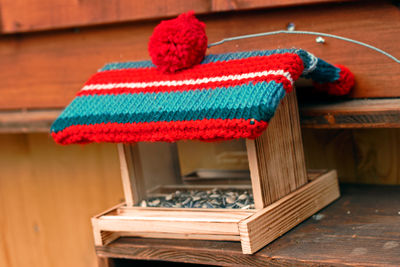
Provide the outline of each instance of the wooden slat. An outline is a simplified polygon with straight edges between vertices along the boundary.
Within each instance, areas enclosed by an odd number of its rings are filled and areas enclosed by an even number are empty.
[[[120,163],[121,176],[124,192],[125,199],[127,206],[132,206],[137,203],[145,197],[145,187],[141,161],[139,150],[137,144],[130,145],[118,144],[118,151]]]
[[[119,262],[116,258],[169,261],[224,266],[358,266],[400,266],[400,236],[397,231],[400,227],[400,217],[398,213],[400,205],[400,186],[354,185],[342,185],[341,190],[341,198],[336,201],[318,213],[253,255],[243,255],[239,242],[216,242],[212,241],[134,238],[122,238],[106,246],[100,246],[96,248],[98,255],[113,258],[114,261]],[[123,266],[129,266],[134,263],[128,260]]]
[[[101,231],[106,231],[119,232],[123,231],[134,232],[165,233],[197,234],[211,235],[215,234],[228,235],[238,235],[239,231],[237,226],[237,222],[225,221],[227,222],[222,221],[214,222],[197,220],[199,221],[185,221],[179,220],[166,222],[165,220],[138,219],[134,217],[122,216],[104,216],[98,219],[98,226]]]
[[[264,189],[264,185],[262,177],[261,168],[260,163],[259,165],[258,151],[256,146],[256,142],[253,140],[246,140],[246,144],[249,164],[249,168],[251,176],[251,180],[253,192],[253,196],[255,207],[256,209],[260,209],[264,208],[265,204],[265,199],[270,196],[264,195],[267,193]]]
[[[255,214],[239,223],[239,228],[243,253],[248,254],[252,254],[285,233],[304,220],[336,199],[340,196],[336,171],[330,171],[299,189],[259,211]]]
[[[164,238],[171,239],[181,239],[200,240],[204,240],[227,241],[239,241],[240,243],[240,236],[235,234],[235,235],[220,234],[216,235],[217,234],[206,234],[184,233],[185,234],[173,232],[175,233],[163,233],[157,232],[159,233],[145,232],[118,232],[118,234],[122,237],[134,237],[151,238],[166,239]]]
[[[0,109],[39,108],[58,108],[66,106],[89,77],[107,62],[149,59],[147,48],[148,40],[157,22],[153,21],[71,31],[47,32],[14,36],[0,36],[0,81]],[[398,46],[400,31],[400,13],[397,7],[390,4],[369,2],[332,4],[325,6],[308,7],[221,14],[217,16],[202,17],[206,24],[209,42],[217,41],[225,37],[282,29],[290,22],[296,23],[296,29],[326,32],[356,39],[376,46],[400,58]],[[393,97],[400,96],[398,85],[400,78],[400,65],[380,54],[369,49],[344,42],[327,38],[325,44],[318,44],[312,36],[295,36],[279,35],[279,36],[248,39],[229,43],[211,48],[207,53],[231,52],[258,49],[275,49],[279,47],[300,47],[309,51],[329,62],[346,65],[353,71],[356,77],[356,86],[352,96],[357,98],[372,97]]]
[[[93,236],[95,245],[104,245],[114,240],[119,237],[119,235],[115,233],[111,232],[105,232],[100,230],[99,227],[98,222],[98,218],[104,215],[111,214],[116,214],[118,209],[119,208],[124,205],[126,205],[125,203],[121,203],[100,213],[96,215],[91,218]]]
[[[40,132],[44,132],[48,133],[51,125],[61,112],[61,109],[52,109],[48,110],[22,110],[4,111],[0,111],[0,133],[25,133]]]
[[[272,203],[307,183],[307,176],[298,113],[296,94],[293,92],[286,96],[278,108],[267,129],[261,136],[254,140],[246,140],[249,159],[253,191],[256,209],[260,209]]]
[[[151,221],[154,220],[177,221],[184,221],[191,222],[189,221],[212,222],[238,222],[246,218],[255,213],[255,211],[243,210],[234,210],[223,212],[210,210],[210,209],[205,210],[201,209],[193,210],[187,210],[181,209],[177,210],[173,208],[165,209],[161,210],[145,209],[139,209],[126,207],[120,207],[118,216],[125,216],[131,219],[147,220]]]
[[[239,236],[238,223],[251,215],[255,214],[255,211],[249,210],[224,210],[226,211],[207,209],[186,209],[164,208],[146,208],[123,206],[119,205],[117,208],[109,210],[92,218],[93,232],[96,245],[105,245],[114,240],[120,236],[133,236],[159,238],[182,238],[187,239],[191,238],[198,239],[239,241]]]
[[[175,16],[181,13],[189,10],[193,10],[199,14],[226,11],[252,9],[256,8],[277,7],[305,4],[329,2],[334,2],[338,0],[286,0],[282,1],[274,0],[265,1],[259,0],[254,0],[250,1],[246,0],[231,1],[219,0],[194,0],[190,1],[182,0],[155,0],[149,5],[147,0],[110,0],[106,2],[90,1],[82,1],[66,0],[62,1],[42,0],[0,0],[1,33],[15,33],[71,27],[76,27],[109,23],[168,17]]]
[[[367,128],[400,128],[400,99],[392,98],[394,99],[358,99],[320,103],[305,103],[299,102],[301,128],[312,128],[341,129],[346,128],[350,129]],[[48,110],[38,109],[36,110],[28,110],[0,111],[0,133],[42,132],[48,132],[51,124],[61,112],[61,109],[52,109]]]
[[[361,100],[350,100],[331,103],[307,104],[303,104],[300,108],[300,113],[302,125],[303,128],[387,128],[400,128],[400,99],[365,99]]]
[[[118,215],[124,216],[128,216],[132,218],[150,219],[152,220],[156,218],[162,218],[168,221],[172,220],[194,220],[215,222],[220,221],[238,222],[243,219],[248,217],[256,212],[253,210],[227,210],[223,211],[210,209],[191,209],[161,208],[160,209],[154,208],[147,208],[125,207],[120,207],[118,210]]]

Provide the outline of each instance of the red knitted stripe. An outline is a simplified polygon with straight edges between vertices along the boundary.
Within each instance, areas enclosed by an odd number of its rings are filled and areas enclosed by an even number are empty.
[[[96,84],[121,83],[136,82],[152,82],[159,81],[182,80],[232,75],[269,70],[282,70],[291,74],[293,80],[297,80],[301,74],[304,68],[301,58],[296,54],[286,53],[288,54],[276,54],[268,56],[255,57],[218,62],[197,65],[189,69],[172,74],[166,74],[162,73],[155,68],[126,69],[105,71],[96,73],[87,81],[85,85]]]
[[[184,91],[198,89],[214,89],[218,87],[224,87],[235,86],[245,84],[251,82],[254,84],[258,82],[265,82],[274,81],[277,83],[282,83],[286,92],[288,93],[292,91],[293,87],[291,82],[285,77],[280,75],[270,75],[265,77],[244,79],[239,81],[234,81],[214,82],[203,84],[190,85],[176,86],[173,87],[169,86],[163,86],[143,88],[139,89],[135,88],[126,88],[106,89],[100,90],[102,89],[84,90],[78,92],[77,96],[90,95],[103,95],[112,94],[135,93],[141,92],[146,93],[153,93],[177,91]]]
[[[314,87],[317,92],[324,93],[335,96],[341,96],[349,94],[354,85],[355,81],[354,75],[353,74],[347,67],[340,65],[334,65],[340,69],[340,75],[339,79],[333,82],[324,83],[320,83],[314,82]]]
[[[52,136],[57,143],[65,145],[70,144],[84,144],[94,142],[114,142],[131,143],[143,141],[147,141],[156,142],[161,141],[172,142],[183,139],[188,140],[200,140],[207,141],[228,140],[240,138],[248,138],[253,139],[259,136],[266,128],[268,123],[264,121],[254,121],[242,119],[203,119],[205,120],[187,121],[163,122],[137,123],[104,123],[92,125],[75,125],[68,127],[61,131],[56,133],[52,132]]]

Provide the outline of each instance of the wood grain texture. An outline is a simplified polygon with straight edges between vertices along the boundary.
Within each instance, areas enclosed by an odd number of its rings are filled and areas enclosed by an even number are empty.
[[[392,98],[390,99],[360,99],[336,101],[326,101],[322,102],[299,100],[299,107],[301,128],[326,129],[347,129],[370,128],[400,128],[400,99]],[[248,161],[244,161],[239,153],[245,149],[244,141],[240,140],[212,144],[207,144],[200,142],[178,142],[178,153],[180,156],[180,163],[186,167],[182,171],[183,174],[189,173],[198,168],[217,169],[247,169]],[[49,132],[51,123],[58,117],[62,110],[60,109],[36,109],[32,110],[4,110],[0,111],[0,133],[16,133]],[[193,148],[200,153],[192,154]],[[210,154],[215,155],[211,158]],[[188,157],[189,153],[192,157]]]
[[[173,221],[196,221],[223,222],[239,222],[244,219],[255,213],[255,210],[230,210],[224,209],[220,210],[214,209],[191,209],[183,208],[179,209],[165,208],[149,208],[131,207],[127,207],[123,206],[118,209],[118,215],[126,216],[132,218],[136,218],[152,220],[163,219]]]
[[[18,33],[72,27],[88,26],[92,25],[149,19],[161,18],[175,16],[181,13],[189,10],[193,10],[198,14],[226,11],[254,9],[255,8],[277,7],[315,3],[334,2],[338,0],[286,0],[282,1],[274,0],[265,1],[255,0],[240,0],[236,1],[216,0],[196,0],[192,1],[178,0],[153,0],[150,6],[146,0],[113,0],[105,2],[91,1],[80,1],[68,0],[60,2],[48,0],[0,0],[1,33]]]
[[[241,240],[242,250],[244,254],[252,254],[288,231],[298,224],[329,204],[340,196],[336,171],[330,171],[322,175],[306,185],[291,193],[261,210],[257,211],[254,215],[242,220],[239,224],[239,229]]]
[[[347,129],[370,128],[400,128],[400,99],[392,98],[390,99],[360,99],[336,101],[328,101],[320,102],[299,100],[299,107],[301,128],[326,129]],[[178,142],[178,151],[180,163],[186,167],[182,171],[183,174],[189,173],[198,168],[217,169],[246,169],[248,164],[239,153],[245,149],[244,141],[240,140],[212,144],[207,144],[200,142]],[[58,117],[62,110],[60,109],[36,109],[32,110],[4,110],[0,111],[0,133],[16,133],[49,132],[51,123]],[[193,148],[200,153],[192,154]],[[188,157],[189,153],[192,157]]]
[[[63,107],[67,105],[91,74],[108,62],[148,59],[147,46],[148,40],[157,22],[149,21],[93,28],[84,28],[76,31],[66,30],[55,32],[45,32],[32,34],[0,36],[0,56],[2,60],[0,67],[0,109],[37,108],[48,108]],[[346,3],[318,6],[219,14],[199,17],[207,23],[207,33],[210,43],[226,37],[283,29],[291,22],[295,23],[298,30],[308,30],[330,33],[352,38],[372,44],[400,58],[399,50],[397,45],[400,34],[400,10],[392,4],[372,2],[361,2],[359,3]],[[353,71],[356,77],[356,86],[351,96],[356,98],[373,97],[391,97],[400,96],[397,85],[400,78],[400,65],[369,49],[340,41],[327,38],[325,45],[317,44],[313,36],[279,35],[272,38],[265,37],[243,40],[229,43],[209,49],[208,53],[231,52],[258,49],[272,49],[297,46],[307,50],[329,62],[346,65]]]
[[[222,211],[217,209],[151,208],[131,207],[124,205],[107,211],[92,218],[93,232],[96,246],[106,245],[121,236],[129,236],[159,238],[190,239],[223,240],[236,241],[240,241],[239,234],[238,223],[242,220],[254,214],[256,211],[246,210],[226,210]]]
[[[49,133],[51,125],[54,121],[61,113],[61,109],[51,109],[49,110],[22,110],[0,111],[0,133],[33,133],[44,132]]]
[[[271,120],[266,131],[261,136],[254,140],[246,140],[249,159],[249,165],[251,174],[253,193],[255,200],[256,209],[263,208],[279,199],[307,183],[307,176],[301,135],[296,96],[295,92],[287,95],[280,104],[274,116]]]
[[[318,169],[319,168],[336,168],[341,182],[379,184],[400,184],[400,170],[399,166],[400,156],[400,129],[366,129],[344,130],[321,130],[303,129],[304,149],[308,168]]]
[[[224,266],[238,265],[245,266],[400,266],[400,236],[398,232],[400,225],[400,218],[398,214],[400,203],[399,187],[385,186],[346,185],[341,188],[341,198],[278,239],[253,255],[243,255],[239,243],[235,242],[222,242],[187,240],[128,238],[121,238],[107,246],[96,248],[98,255],[106,257],[148,260],[158,260]]]
[[[157,219],[145,218],[141,219],[134,216],[109,216],[105,215],[98,219],[98,223],[100,231],[142,233],[167,233],[174,234],[172,233],[189,234],[214,235],[239,235],[239,231],[237,228],[237,222],[233,222],[228,219],[225,221],[208,221],[199,219],[197,220],[188,220],[186,221],[182,219],[171,220],[164,216]],[[168,212],[164,212],[164,214],[168,214]]]
[[[344,128],[400,128],[400,99],[363,99],[359,100],[336,101],[321,103],[304,103],[300,102],[300,111],[301,123],[303,128],[329,129]]]
[[[73,266],[82,267],[95,266],[96,262],[90,223],[90,217],[99,212],[121,201],[123,197],[119,173],[116,146],[108,144],[77,146],[60,146],[55,144],[47,134],[0,134],[0,214],[0,266],[9,267],[68,267]]]
[[[127,206],[131,207],[135,204],[139,203],[145,196],[145,184],[142,167],[140,154],[139,149],[137,144],[127,145],[122,144],[118,144],[118,152],[120,164],[121,177],[123,186],[125,199]]]

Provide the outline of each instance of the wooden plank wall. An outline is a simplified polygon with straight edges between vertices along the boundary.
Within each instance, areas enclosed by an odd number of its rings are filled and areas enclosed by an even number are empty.
[[[97,265],[90,221],[90,217],[122,201],[123,197],[116,146],[108,144],[79,146],[58,146],[45,134],[0,134],[0,267],[71,267],[88,267]]]
[[[238,0],[234,1],[218,0],[153,0],[150,6],[147,1],[115,0],[110,0],[103,4],[96,1],[86,1],[66,0],[62,1],[44,0],[0,0],[0,32],[7,33],[15,33],[71,27],[75,27],[137,20],[144,19],[150,19],[175,16],[181,13],[189,10],[193,10],[199,14],[225,11],[242,10],[258,8],[279,7],[306,4],[329,2],[337,2],[337,0],[270,0],[266,1],[260,0]]]
[[[0,36],[0,81],[0,109],[41,108],[50,108],[63,107],[68,104],[90,75],[107,62],[148,59],[147,42],[158,20],[121,24],[115,24],[107,26],[34,33],[19,35],[13,34]],[[337,34],[369,43],[400,57],[397,39],[400,34],[400,10],[390,3],[372,2],[357,2],[319,5],[310,7],[295,7],[284,9],[274,9],[243,12],[231,12],[215,15],[199,16],[207,25],[207,32],[210,43],[224,38],[237,35],[285,29],[290,22],[295,23],[298,30],[309,30]],[[357,98],[370,97],[387,97],[400,96],[397,83],[400,78],[400,65],[380,54],[368,49],[338,40],[327,39],[326,44],[317,44],[313,36],[279,35],[272,38],[255,38],[229,43],[210,49],[209,53],[229,52],[257,49],[271,49],[297,46],[310,51],[327,61],[348,66],[355,73],[357,84],[352,96]]]

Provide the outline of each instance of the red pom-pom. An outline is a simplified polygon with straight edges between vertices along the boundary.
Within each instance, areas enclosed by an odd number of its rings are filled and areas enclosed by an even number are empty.
[[[338,68],[340,68],[339,79],[333,82],[325,83],[314,83],[314,87],[320,92],[324,92],[328,94],[329,95],[338,96],[342,96],[348,94],[351,90],[354,85],[355,82],[353,73],[346,67],[341,65],[334,65]]]
[[[193,11],[179,15],[180,16],[174,19],[163,21],[155,28],[149,42],[148,49],[153,62],[161,71],[169,73],[175,72],[182,69],[188,68],[201,62],[206,52],[207,46],[207,37],[205,31],[205,24],[197,19]]]

